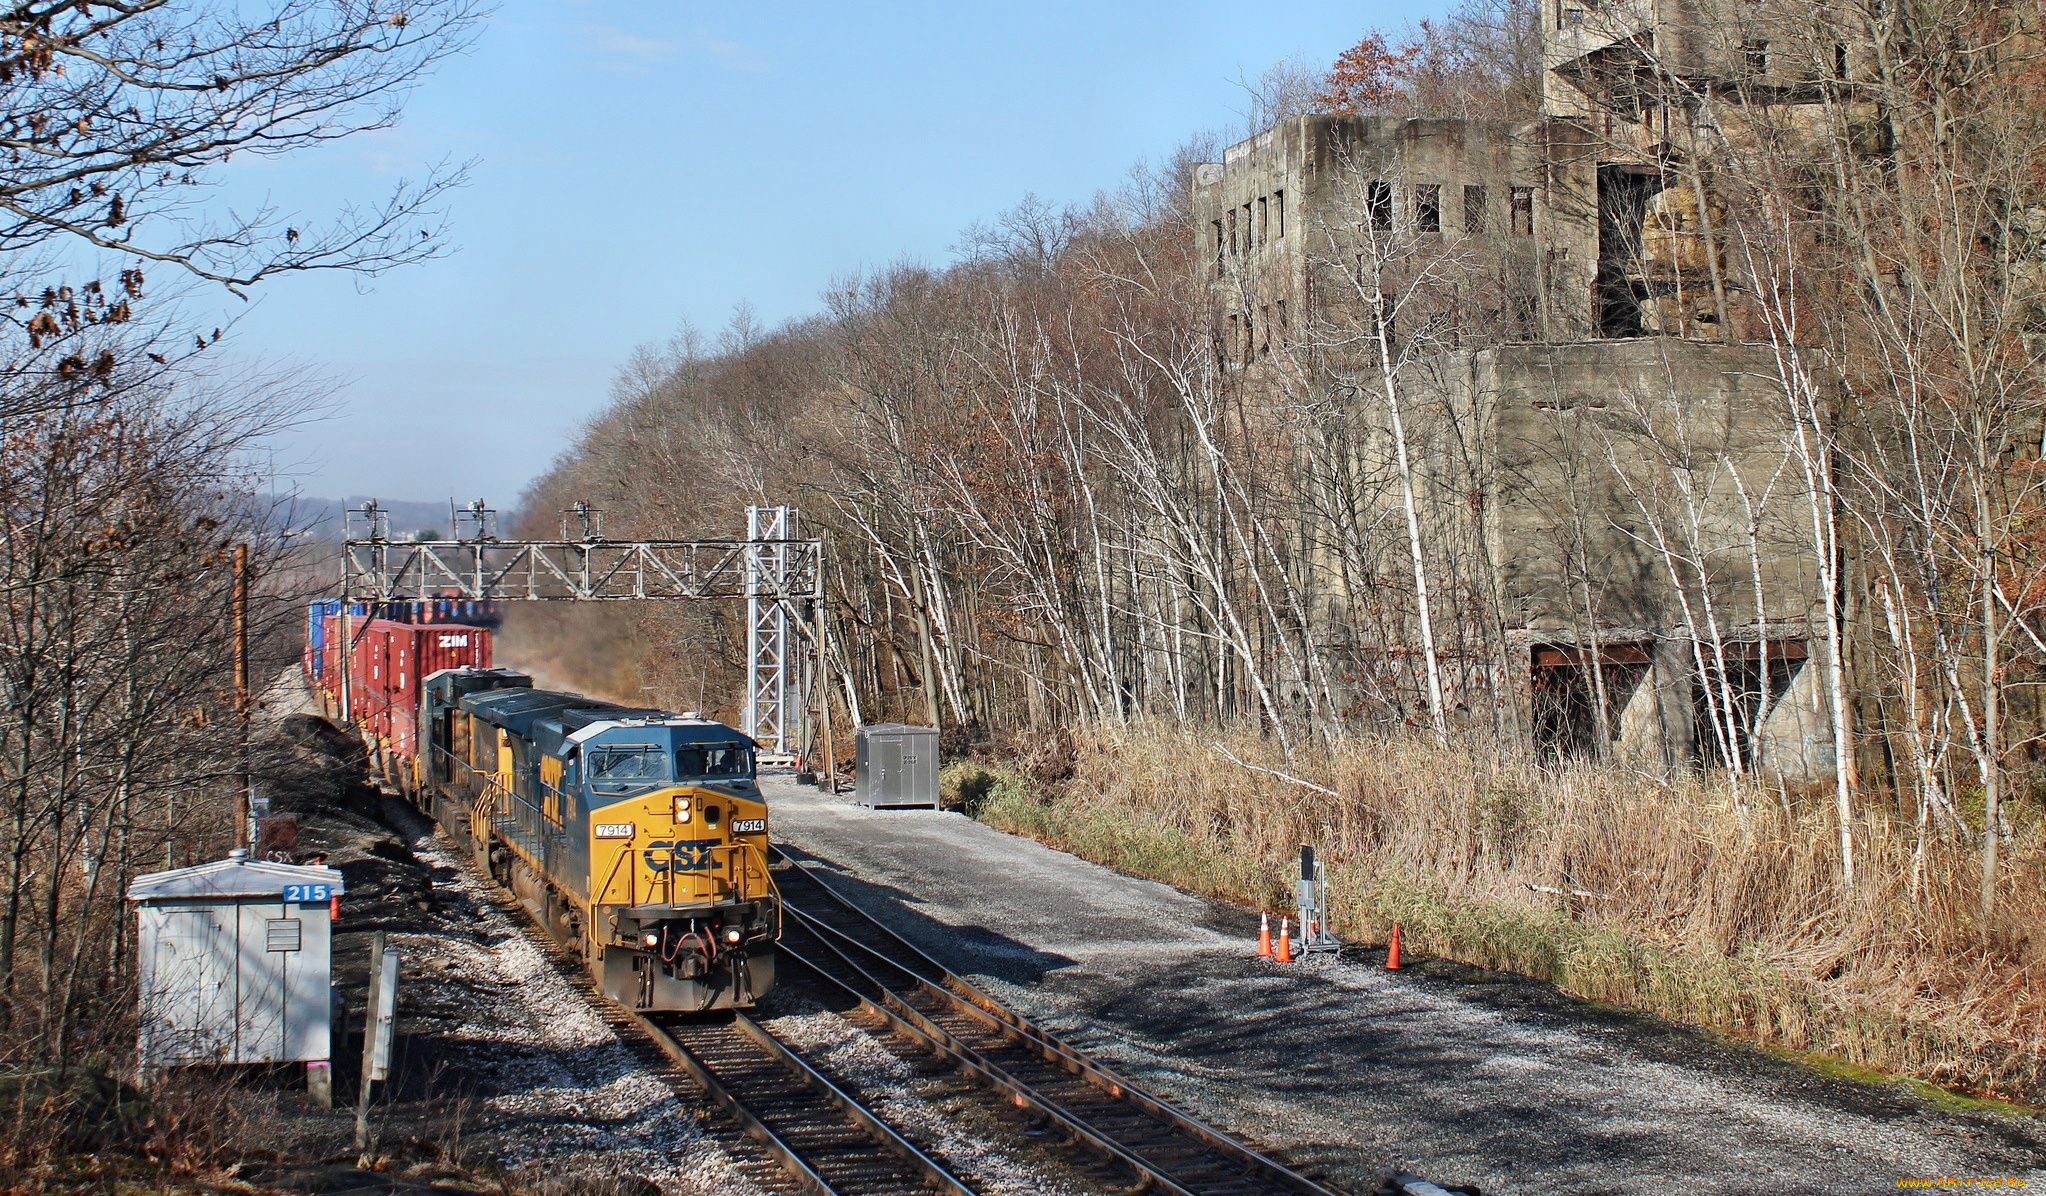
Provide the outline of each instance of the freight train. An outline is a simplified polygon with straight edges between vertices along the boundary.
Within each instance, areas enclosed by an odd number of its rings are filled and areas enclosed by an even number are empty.
[[[477,863],[517,896],[537,923],[584,961],[606,994],[633,1009],[691,1012],[751,1006],[773,986],[782,908],[769,871],[766,806],[757,786],[754,740],[726,725],[689,714],[629,708],[579,695],[534,688],[530,676],[492,666],[490,629],[456,624],[409,624],[373,619],[349,635],[349,706],[377,770],[472,853]],[[329,713],[338,713],[342,646],[335,621],[325,627],[318,687]]]

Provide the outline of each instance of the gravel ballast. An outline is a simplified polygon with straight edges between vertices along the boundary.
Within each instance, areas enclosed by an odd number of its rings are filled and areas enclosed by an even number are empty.
[[[1764,1053],[1657,1020],[1580,1002],[1545,984],[1447,966],[1400,971],[1326,957],[1285,967],[1254,959],[1255,914],[1110,870],[945,811],[868,810],[779,778],[766,780],[774,837],[816,858],[846,892],[931,954],[1120,1071],[1293,1164],[1360,1191],[1391,1167],[1495,1193],[1856,1193],[1898,1189],[1899,1179],[2003,1176],[2046,1184],[2046,1126],[2039,1119],[1943,1111],[1900,1087],[1835,1080]]]

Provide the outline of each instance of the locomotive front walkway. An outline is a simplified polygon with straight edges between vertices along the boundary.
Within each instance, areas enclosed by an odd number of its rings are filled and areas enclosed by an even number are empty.
[[[946,811],[870,811],[776,776],[764,780],[774,837],[841,873],[839,886],[919,946],[1113,1067],[1296,1165],[1317,1167],[1351,1191],[1369,1191],[1376,1174],[1397,1165],[1442,1183],[1476,1183],[1490,1193],[1859,1193],[1897,1189],[1901,1177],[2015,1176],[2046,1184],[2046,1122],[1940,1111],[1897,1089],[1832,1080],[1751,1049],[1724,1045],[1682,1028],[1587,1005],[1533,981],[1411,969],[1400,973],[1326,959],[1286,967],[1254,960],[1255,914],[1112,871]]]

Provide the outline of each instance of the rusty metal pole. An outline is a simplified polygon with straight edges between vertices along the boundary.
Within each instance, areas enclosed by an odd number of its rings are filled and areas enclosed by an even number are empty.
[[[828,794],[836,795],[835,749],[831,708],[832,699],[826,623],[824,540],[820,534],[814,566],[813,605],[817,659],[815,671],[816,689],[820,699],[822,730],[824,741],[824,778],[821,787]]]
[[[816,603],[815,623],[817,646],[816,684],[819,697],[823,741],[824,777],[821,787],[828,793],[836,794],[834,737],[831,707],[832,698],[830,674],[828,664],[828,644],[825,638],[825,612],[823,602]]]
[[[234,707],[237,729],[236,752],[236,772],[237,784],[235,846],[245,848],[254,846],[250,830],[251,805],[250,728],[251,709],[248,648],[248,545],[239,542],[233,548],[233,665]]]

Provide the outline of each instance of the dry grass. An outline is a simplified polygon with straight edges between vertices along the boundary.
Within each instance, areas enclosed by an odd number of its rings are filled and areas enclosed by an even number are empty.
[[[1045,786],[1019,766],[953,766],[947,778],[989,821],[1135,873],[1275,911],[1290,905],[1291,863],[1301,843],[1314,843],[1328,861],[1337,932],[1351,941],[1379,941],[1396,919],[1411,950],[1551,981],[1584,997],[1636,1007],[1766,1044],[2037,1105],[2046,1097],[2046,827],[2028,806],[2008,851],[2000,914],[1986,929],[1975,918],[1976,860],[1958,843],[1931,851],[1919,893],[1910,892],[1912,827],[1872,809],[1857,828],[1865,882],[1850,895],[1839,888],[1834,824],[1827,800],[1767,790],[1736,805],[1723,776],[1664,782],[1615,767],[1553,769],[1396,737],[1353,740],[1294,772],[1341,795],[1332,797],[1239,766],[1176,725],[1143,724],[1100,730],[1078,744],[1072,780]],[[1226,742],[1243,761],[1279,767],[1272,746],[1243,736]],[[1607,895],[1575,900],[1536,893],[1531,884]]]

